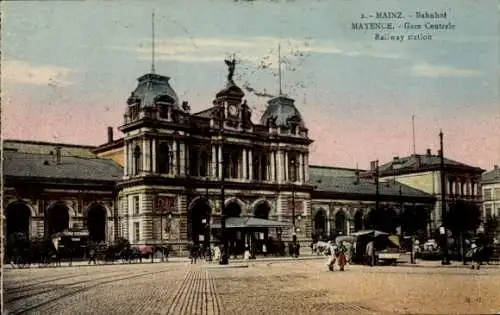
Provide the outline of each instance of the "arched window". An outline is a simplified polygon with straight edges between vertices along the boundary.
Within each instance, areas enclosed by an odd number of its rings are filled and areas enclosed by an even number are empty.
[[[138,175],[140,173],[141,167],[141,160],[142,162],[141,155],[141,150],[139,146],[137,145],[134,150],[133,155],[133,165],[134,175]]]
[[[169,147],[167,143],[160,143],[158,147],[158,157],[157,164],[158,162],[157,168],[159,173],[169,173],[170,169],[170,164],[171,162],[169,156],[170,158],[170,152]]]

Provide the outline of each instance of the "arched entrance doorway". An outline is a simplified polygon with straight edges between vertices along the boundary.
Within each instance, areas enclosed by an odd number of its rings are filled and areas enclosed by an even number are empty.
[[[258,247],[258,252],[262,249],[264,244],[266,244],[267,249],[271,250],[272,245],[271,244],[275,239],[280,239],[281,235],[281,230],[276,230],[268,228],[262,227],[244,231],[244,244],[241,245],[245,247],[245,245]],[[261,219],[268,220],[271,208],[267,201],[263,201],[256,205],[254,212],[254,217]]]
[[[269,219],[270,207],[267,202],[260,202],[262,203],[258,204],[254,212],[254,217],[264,219]]]
[[[15,202],[8,205],[6,209],[6,235],[8,239],[12,234],[22,233],[24,236],[24,238],[29,239],[31,212],[30,208],[22,202]]]
[[[69,228],[69,211],[68,207],[63,204],[58,203],[50,207],[47,212],[47,227],[48,237],[55,233],[64,231]]]
[[[335,226],[336,234],[339,235],[346,235],[346,217],[343,211],[341,210],[342,211],[338,211],[335,216]]]
[[[363,214],[361,210],[360,210],[356,212],[354,218],[354,229],[355,231],[359,231],[363,229]]]
[[[106,239],[106,210],[103,206],[98,204],[93,204],[89,209],[87,213],[87,227],[89,234],[89,241],[94,242],[104,242]]]
[[[327,219],[326,212],[322,209],[315,214],[314,219],[314,232],[313,239],[315,242],[319,240],[325,240],[326,238],[326,223]]]
[[[210,229],[210,221],[211,209],[208,200],[200,198],[195,201],[190,210],[190,218],[191,230],[190,228],[191,239],[194,243],[198,244],[200,243],[208,245]]]
[[[228,228],[226,232],[227,239],[229,243],[229,255],[233,254],[235,255],[239,254],[243,251],[244,245],[243,231],[239,228]],[[242,210],[240,205],[236,201],[232,201],[224,207],[224,214],[226,219],[230,218],[239,217]]]
[[[237,202],[233,201],[226,205],[224,209],[224,216],[225,214],[226,218],[233,217],[239,217],[241,213],[241,208],[239,204]]]

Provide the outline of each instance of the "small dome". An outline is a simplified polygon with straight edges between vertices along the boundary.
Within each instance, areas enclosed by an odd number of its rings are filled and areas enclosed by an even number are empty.
[[[127,102],[129,104],[140,102],[140,107],[154,107],[156,102],[160,101],[171,104],[175,107],[179,108],[179,101],[177,95],[168,82],[170,78],[165,76],[149,73],[138,78],[139,83],[135,90],[132,93]]]
[[[294,105],[294,100],[285,96],[278,96],[268,101],[268,105],[266,110],[262,116],[260,120],[260,124],[267,125],[269,120],[275,120],[274,123],[278,126],[283,126],[290,127],[291,122],[295,122],[301,127],[305,127],[305,125],[301,115],[297,108]]]

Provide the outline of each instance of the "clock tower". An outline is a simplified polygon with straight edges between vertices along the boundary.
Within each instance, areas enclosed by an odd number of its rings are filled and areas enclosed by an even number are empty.
[[[237,129],[249,129],[252,125],[250,118],[250,110],[245,100],[243,102],[244,93],[241,88],[236,85],[232,77],[234,69],[234,63],[226,61],[229,67],[229,73],[226,87],[217,93],[213,104],[215,109],[213,119],[219,124],[221,119],[225,122],[225,127]]]

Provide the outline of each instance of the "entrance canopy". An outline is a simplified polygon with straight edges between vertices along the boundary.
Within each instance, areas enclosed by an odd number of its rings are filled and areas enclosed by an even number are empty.
[[[226,228],[291,228],[292,224],[289,223],[251,217],[230,217],[225,219]],[[212,228],[218,229],[222,228],[220,222],[212,224]]]
[[[360,231],[352,233],[350,234],[353,236],[368,236],[377,237],[382,235],[387,236],[390,234],[388,233],[376,230],[366,230],[364,231]]]
[[[88,231],[84,230],[66,230],[64,231],[55,233],[50,237],[54,238],[67,236],[72,237],[88,237],[89,235]]]

